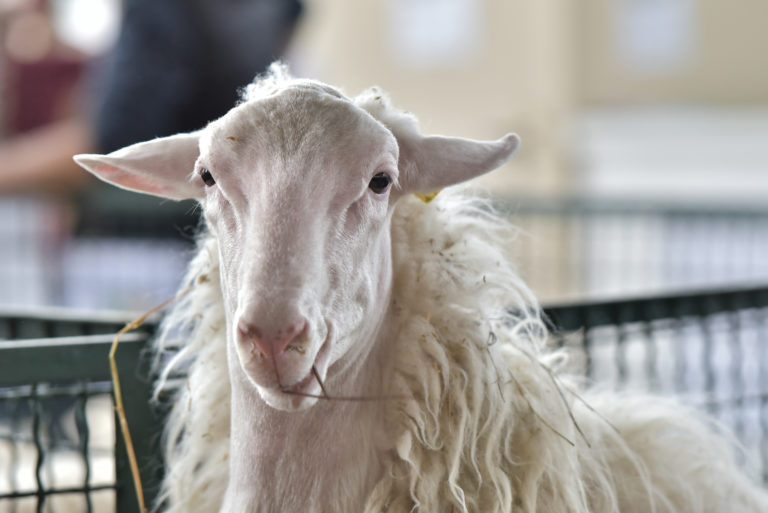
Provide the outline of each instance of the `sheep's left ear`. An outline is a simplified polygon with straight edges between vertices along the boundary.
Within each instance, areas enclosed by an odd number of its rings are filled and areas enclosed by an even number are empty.
[[[169,136],[135,144],[121,149],[107,155],[85,154],[74,156],[75,162],[99,178],[116,186],[130,190],[177,200],[200,197],[202,188],[191,181],[194,166],[199,154],[198,142],[199,132]]]
[[[400,154],[399,161],[400,176],[399,181],[402,190],[407,193],[427,194],[447,186],[459,183],[476,177],[498,168],[508,160],[519,146],[520,141],[518,135],[510,133],[495,141],[481,141],[457,137],[448,137],[436,135],[428,136],[421,134],[415,117],[392,107],[387,97],[375,88],[371,88],[363,93],[355,99],[356,104],[368,112],[387,127],[393,134],[398,142]]]
[[[519,145],[519,137],[515,134],[511,133],[495,141],[484,141],[455,137],[412,135],[395,134],[400,147],[399,165],[400,169],[400,184],[404,191],[410,193],[424,194],[436,191],[444,187],[466,181],[491,171],[503,165],[512,155]]]

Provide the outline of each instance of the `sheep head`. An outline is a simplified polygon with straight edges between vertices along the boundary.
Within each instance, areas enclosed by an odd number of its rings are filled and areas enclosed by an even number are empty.
[[[201,203],[209,229],[218,238],[221,284],[226,311],[230,368],[240,369],[267,404],[280,410],[299,410],[313,405],[324,392],[321,383],[342,382],[371,351],[387,312],[392,278],[390,222],[394,207],[403,194],[428,192],[478,176],[501,165],[515,150],[519,141],[514,134],[489,142],[420,134],[415,118],[393,109],[386,98],[374,88],[351,100],[333,88],[315,81],[291,79],[274,75],[248,87],[246,100],[199,132],[172,136],[132,145],[108,155],[78,155],[74,160],[99,178],[124,188],[173,199],[195,198]]]

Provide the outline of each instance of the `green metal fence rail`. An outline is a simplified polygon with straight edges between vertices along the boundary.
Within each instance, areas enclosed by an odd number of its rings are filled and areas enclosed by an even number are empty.
[[[560,331],[571,331],[609,325],[616,325],[635,322],[646,322],[669,318],[690,316],[699,317],[725,312],[768,307],[768,285],[763,286],[716,290],[706,290],[664,294],[655,296],[620,299],[578,301],[570,303],[553,304],[545,307],[545,311],[556,328]]]
[[[93,311],[89,310],[81,311],[75,309],[55,307],[13,308],[6,306],[0,306],[0,341],[36,338],[44,338],[115,333],[131,320],[136,318],[140,315],[122,311]],[[152,326],[148,325],[147,329],[151,330]]]
[[[48,315],[13,312],[0,318],[0,333],[6,337],[0,340],[0,512],[43,511],[67,511],[137,513],[138,507],[123,440],[113,413],[108,355],[115,331],[124,325],[127,316],[95,314],[91,320],[57,310]],[[147,502],[152,502],[161,469],[155,445],[158,441],[159,427],[150,403],[151,385],[144,348],[154,326],[149,323],[141,332],[124,335],[119,346],[117,361],[124,397],[124,405],[139,460]],[[29,338],[25,334],[77,333],[75,335]],[[95,439],[104,438],[104,431],[113,435],[99,447],[94,444]],[[99,433],[91,424],[95,419],[99,421]],[[18,335],[13,339],[6,338],[8,334]],[[84,335],[93,332],[110,334]]]

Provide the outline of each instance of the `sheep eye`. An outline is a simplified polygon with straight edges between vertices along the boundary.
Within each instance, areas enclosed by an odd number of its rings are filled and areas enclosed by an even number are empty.
[[[386,192],[389,188],[392,182],[392,178],[386,173],[381,172],[377,174],[373,177],[369,183],[369,188],[376,194],[382,194]]]
[[[210,187],[211,186],[215,185],[215,181],[212,175],[208,169],[206,168],[201,168],[200,173],[202,179],[206,186]]]

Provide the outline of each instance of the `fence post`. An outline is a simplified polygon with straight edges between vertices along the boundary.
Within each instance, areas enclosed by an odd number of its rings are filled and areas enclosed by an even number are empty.
[[[144,351],[144,344],[121,344],[117,350],[116,357],[121,386],[123,393],[123,405],[139,467],[145,503],[148,510],[151,510],[158,488],[161,461],[158,457],[159,424],[152,406],[152,382]],[[140,513],[135,484],[132,477],[124,439],[120,430],[119,420],[116,419],[115,469],[116,473],[116,513]]]

